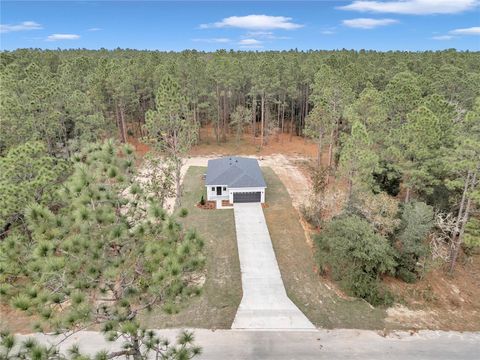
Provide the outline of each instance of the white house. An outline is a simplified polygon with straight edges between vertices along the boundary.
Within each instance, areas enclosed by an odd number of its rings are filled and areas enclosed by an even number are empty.
[[[208,167],[206,177],[207,200],[229,200],[230,203],[251,202],[265,202],[265,194],[266,184],[257,160],[256,159],[240,157],[225,157],[223,158],[208,160]]]

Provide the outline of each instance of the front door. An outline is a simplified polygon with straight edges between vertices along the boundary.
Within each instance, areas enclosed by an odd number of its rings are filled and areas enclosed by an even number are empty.
[[[223,195],[222,194],[222,188],[221,186],[217,186],[216,189],[216,194],[219,196]]]

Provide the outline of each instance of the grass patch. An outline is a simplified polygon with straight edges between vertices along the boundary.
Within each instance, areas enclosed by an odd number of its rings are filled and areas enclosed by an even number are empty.
[[[177,219],[187,228],[196,230],[205,243],[206,269],[206,280],[200,295],[192,298],[180,306],[177,314],[166,314],[160,307],[156,307],[149,313],[142,315],[142,323],[149,328],[184,327],[211,328],[230,328],[242,297],[241,278],[235,231],[233,210],[203,210],[196,207],[202,196],[206,198],[204,182],[201,177],[206,171],[206,167],[189,167],[184,179],[181,209],[176,212],[176,216],[186,214],[182,209],[188,210],[186,216]]]
[[[284,185],[271,168],[263,168],[263,173],[267,184],[266,201],[269,206],[264,211],[276,256],[288,296],[316,326],[327,328],[344,328],[383,329],[385,325],[384,319],[386,315],[385,309],[379,307],[372,309],[364,300],[348,300],[340,298],[331,290],[326,287],[320,276],[315,273],[316,264],[314,258],[313,251],[306,241],[306,237],[297,211],[292,205],[291,199]]]

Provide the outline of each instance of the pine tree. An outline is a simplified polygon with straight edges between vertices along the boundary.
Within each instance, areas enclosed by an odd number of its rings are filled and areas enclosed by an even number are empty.
[[[403,174],[403,183],[407,190],[405,200],[409,202],[411,190],[428,194],[432,192],[433,187],[441,181],[440,177],[436,176],[444,166],[443,160],[444,148],[446,142],[448,144],[450,128],[443,123],[441,118],[439,118],[430,110],[426,106],[422,106],[408,114],[407,121],[399,130],[397,138],[401,146],[395,151]],[[453,119],[449,119],[450,125]]]
[[[331,131],[332,123],[328,119],[328,114],[326,114],[324,105],[315,105],[311,112],[310,112],[306,118],[305,125],[305,135],[310,138],[314,140],[317,144],[317,167],[321,167],[322,146],[323,148],[325,134]]]
[[[74,170],[60,191],[61,203],[54,208],[34,201],[25,210],[27,229],[14,228],[0,244],[0,277],[2,296],[8,299],[15,308],[37,315],[40,319],[35,330],[54,330],[67,336],[93,325],[100,326],[108,339],[127,338],[125,345],[118,355],[130,355],[137,359],[142,358],[144,351],[155,350],[156,338],[154,334],[143,329],[137,319],[138,314],[160,304],[167,312],[175,311],[176,303],[187,297],[193,296],[201,291],[188,279],[203,267],[202,242],[195,232],[185,231],[174,218],[170,218],[155,200],[147,196],[145,189],[136,181],[135,160],[130,146],[119,148],[111,142],[89,146],[74,156]],[[190,356],[198,351],[190,346],[191,336],[187,335],[184,351]],[[163,349],[160,353],[168,354],[171,350]]]
[[[315,79],[312,96],[313,101],[316,106],[322,106],[324,109],[324,116],[330,124],[329,158],[328,165],[331,169],[333,161],[333,149],[339,135],[339,130],[341,118],[345,109],[351,102],[353,95],[351,90],[342,77],[335,73],[331,67],[324,64],[315,75]]]
[[[351,202],[355,191],[361,190],[366,191],[371,191],[373,184],[373,173],[378,167],[378,156],[371,148],[372,144],[368,133],[364,125],[357,120],[352,124],[351,133],[344,141],[340,159],[340,166],[342,174],[346,176],[349,185],[348,190],[349,201]]]
[[[187,107],[187,102],[185,98],[181,93],[181,89],[177,82],[167,75],[162,81],[155,98],[156,106],[156,110],[149,110],[146,114],[146,128],[148,132],[148,140],[159,151],[166,157],[166,161],[172,164],[174,171],[176,199],[176,205],[180,205],[181,191],[181,170],[184,161],[183,158],[196,140],[198,130],[195,124],[190,121],[190,114]]]
[[[469,221],[472,209],[475,204],[480,204],[480,98],[476,98],[474,110],[467,114],[463,122],[458,124],[458,132],[456,138],[457,145],[454,151],[448,154],[445,161],[451,174],[451,178],[446,180],[447,187],[453,190],[461,191],[461,197],[456,202],[458,207],[454,230],[451,237],[452,247],[450,258],[450,272],[454,271],[463,241],[466,227]]]
[[[364,124],[372,137],[372,142],[376,144],[381,149],[384,145],[388,137],[390,130],[389,122],[387,120],[387,110],[384,104],[382,94],[369,83],[360,94],[358,98],[346,109],[345,114],[346,119],[351,123],[357,120]]]
[[[0,158],[0,230],[2,233],[5,228],[16,224],[23,221],[23,211],[26,205],[31,203],[48,204],[52,203],[56,197],[55,191],[68,174],[69,171],[67,162],[55,158],[47,153],[45,145],[40,142],[29,142],[10,149],[5,156]]]
[[[239,105],[231,115],[230,125],[234,130],[236,138],[237,145],[238,145],[245,128],[250,122],[251,118],[251,110],[241,105]]]
[[[395,128],[399,126],[407,121],[407,114],[414,110],[418,105],[421,98],[421,88],[419,84],[417,76],[411,72],[405,71],[395,75],[386,87],[384,94],[384,100],[388,110],[388,114],[391,120],[392,124]]]

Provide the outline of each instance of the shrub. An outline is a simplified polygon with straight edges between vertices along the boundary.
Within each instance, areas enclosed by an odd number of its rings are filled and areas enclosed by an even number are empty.
[[[398,278],[399,278],[405,282],[408,283],[412,283],[416,282],[417,278],[417,274],[411,271],[407,270],[408,269],[400,264],[396,274]]]
[[[463,237],[463,244],[465,249],[468,254],[480,248],[480,220],[475,218],[471,218],[465,226],[465,234]]]
[[[188,209],[184,208],[183,207],[180,211],[179,216],[183,218],[187,216],[188,214]]]
[[[359,195],[357,209],[355,209],[355,213],[360,214],[373,226],[375,230],[383,236],[391,235],[397,229],[400,224],[400,220],[398,218],[398,201],[384,192],[376,194],[368,193],[363,193]]]
[[[373,178],[375,182],[377,190],[385,192],[392,196],[396,196],[400,191],[401,174],[395,166],[394,164],[389,163],[385,161],[381,161],[379,165],[379,169],[373,173]]]
[[[338,281],[343,289],[351,295],[362,298],[375,305],[382,304],[388,304],[392,302],[392,297],[382,286],[380,282],[380,275],[388,273],[393,273],[396,265],[393,250],[387,239],[375,233],[373,227],[366,221],[355,215],[343,216],[331,221],[320,235],[315,238],[318,250],[318,261],[321,269],[325,270],[328,266],[331,270],[333,278]]]
[[[300,207],[300,212],[303,218],[310,224],[316,227],[321,227],[322,223],[322,213],[319,202],[311,201],[307,204],[301,204]]]
[[[201,196],[200,205],[204,206],[202,205],[205,205],[205,200],[203,195]]]
[[[417,265],[420,259],[427,257],[429,248],[425,240],[434,224],[434,212],[432,207],[422,202],[411,202],[404,205],[401,219],[401,223],[396,242],[398,253],[397,261],[398,265],[397,269],[399,277],[408,282],[413,282],[418,278],[419,270]]]
[[[312,187],[313,194],[316,195],[323,194],[325,190],[327,185],[328,175],[328,171],[329,169],[325,167],[311,166],[310,166],[308,170],[309,170]]]

